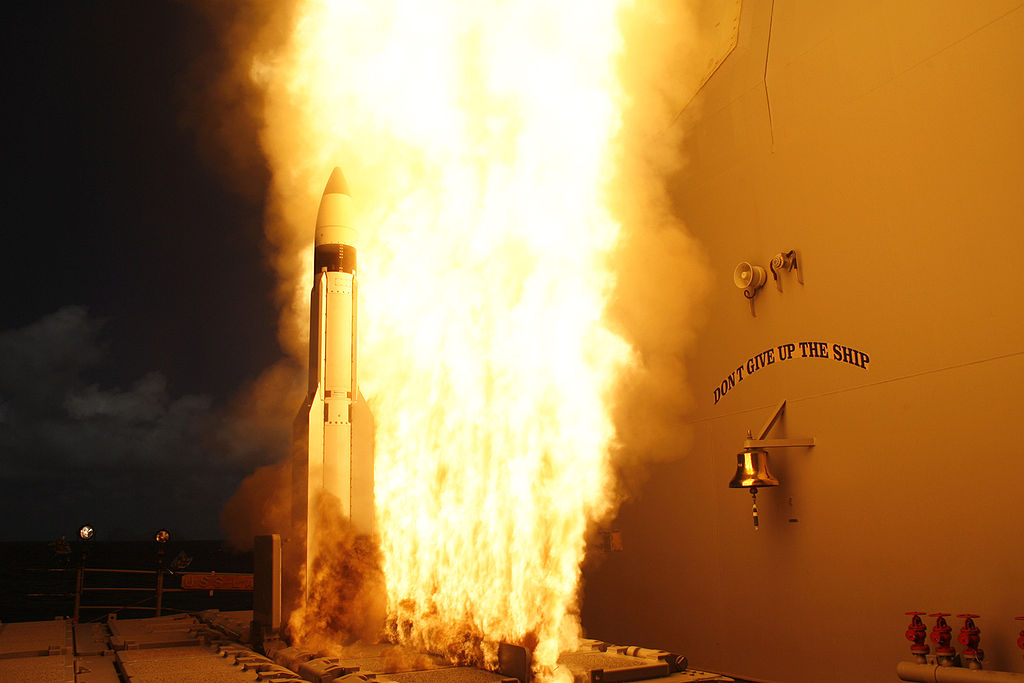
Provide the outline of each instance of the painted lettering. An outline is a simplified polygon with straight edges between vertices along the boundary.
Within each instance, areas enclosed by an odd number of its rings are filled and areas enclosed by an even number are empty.
[[[752,356],[739,365],[713,389],[714,404],[718,403],[733,389],[748,376],[770,365],[793,358],[798,347],[802,358],[812,358],[829,359],[866,369],[871,359],[867,353],[855,348],[836,343],[813,341],[802,341],[781,344],[776,347],[771,347]]]
[[[714,403],[716,404],[736,385],[737,381],[735,373],[730,373],[721,383],[719,386],[714,389]]]
[[[748,375],[753,373],[758,370],[776,362],[775,349],[772,348],[759,353],[747,360],[746,365]]]
[[[866,369],[868,363],[870,359],[867,354],[853,348],[838,344],[833,344],[833,359],[840,362],[844,362],[859,367]]]
[[[827,342],[801,342],[799,343],[802,353],[802,357],[821,358],[828,358],[828,346]]]

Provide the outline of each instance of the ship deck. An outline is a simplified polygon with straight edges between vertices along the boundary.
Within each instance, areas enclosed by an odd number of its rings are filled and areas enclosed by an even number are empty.
[[[108,618],[104,623],[74,624],[70,619],[0,624],[0,683],[163,683],[201,681],[212,683],[305,681],[323,683],[345,679],[347,683],[528,683],[529,672],[507,675],[472,667],[457,667],[430,656],[396,657],[395,645],[366,646],[343,657],[326,657],[278,642],[259,652],[251,643],[252,611],[225,612],[210,610],[200,613],[137,619]],[[634,656],[635,648],[620,648],[589,640],[579,652],[565,654],[559,664],[571,670],[575,683],[621,683],[643,680],[671,683],[695,681],[733,681],[725,676],[678,666],[673,667],[652,656]]]

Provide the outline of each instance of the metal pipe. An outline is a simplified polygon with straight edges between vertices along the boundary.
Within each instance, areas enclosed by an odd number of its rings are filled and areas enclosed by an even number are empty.
[[[957,667],[946,667],[929,664],[921,664],[901,661],[897,664],[896,671],[897,675],[901,680],[922,683],[1024,683],[1024,674],[1000,671],[976,670]]]

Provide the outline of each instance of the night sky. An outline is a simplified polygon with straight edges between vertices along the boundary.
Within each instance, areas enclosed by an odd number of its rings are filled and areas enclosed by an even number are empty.
[[[5,10],[2,45],[4,70],[3,145],[5,161],[2,264],[3,302],[0,335],[0,540],[51,540],[89,521],[102,539],[146,537],[163,526],[186,538],[220,538],[219,511],[244,475],[284,454],[251,443],[240,449],[220,438],[234,427],[228,423],[251,382],[282,356],[277,343],[272,271],[266,266],[261,217],[268,172],[259,151],[256,118],[233,114],[225,137],[226,106],[253,105],[255,93],[212,88],[230,62],[218,21],[182,2],[107,2],[18,3]]]

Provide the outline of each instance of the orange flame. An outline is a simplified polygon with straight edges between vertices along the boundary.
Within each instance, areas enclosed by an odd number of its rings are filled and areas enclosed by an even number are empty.
[[[622,113],[614,63],[621,46],[614,0],[578,2],[391,2],[308,2],[298,10],[287,49],[256,61],[252,74],[267,94],[264,145],[274,169],[275,212],[281,227],[273,238],[285,259],[293,259],[294,320],[286,321],[285,334],[297,338],[305,323],[308,265],[297,256],[308,247],[317,197],[331,165],[342,165],[361,211],[360,268],[360,383],[376,422],[376,501],[391,634],[406,645],[493,665],[499,639],[529,645],[538,672],[549,677],[560,651],[572,647],[579,630],[576,601],[586,524],[610,508],[609,448],[614,434],[606,400],[616,374],[630,358],[629,347],[602,319],[613,280],[609,256],[620,232],[604,201],[613,143]]]

